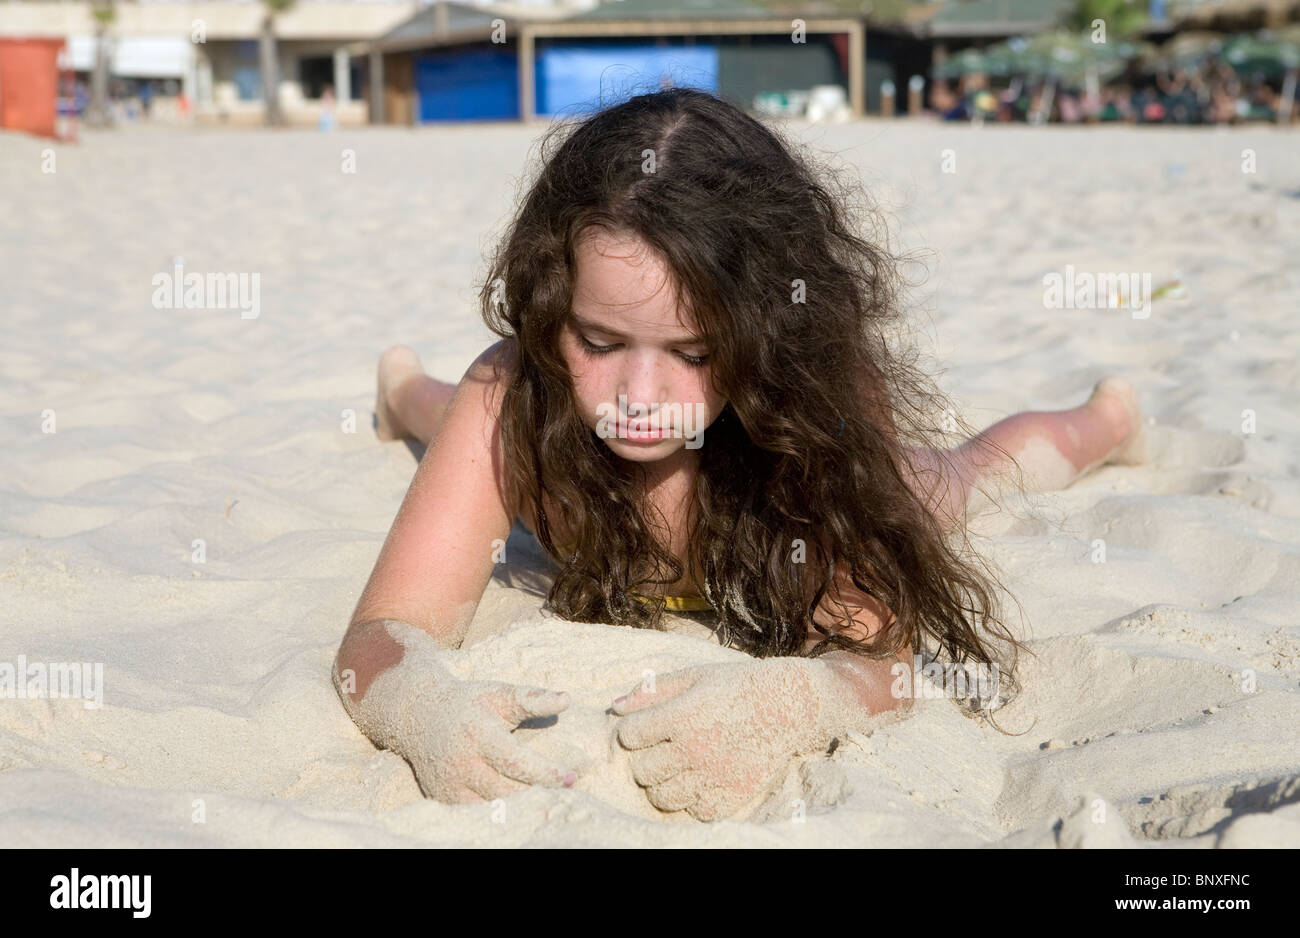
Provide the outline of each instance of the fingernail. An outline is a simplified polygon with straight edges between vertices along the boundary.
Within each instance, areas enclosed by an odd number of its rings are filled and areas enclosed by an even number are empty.
[[[627,695],[620,697],[615,699],[614,703],[617,704],[622,703],[628,699]]]

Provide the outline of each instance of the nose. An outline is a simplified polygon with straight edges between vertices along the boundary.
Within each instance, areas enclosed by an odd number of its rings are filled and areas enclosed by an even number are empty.
[[[648,409],[648,413],[653,414],[658,411],[662,402],[668,400],[668,390],[667,371],[658,355],[651,351],[637,351],[624,357],[624,367],[619,377],[618,393],[625,396],[621,407],[639,404]]]

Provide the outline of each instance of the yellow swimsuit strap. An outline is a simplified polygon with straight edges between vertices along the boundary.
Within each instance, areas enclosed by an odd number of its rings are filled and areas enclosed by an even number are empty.
[[[645,603],[652,603],[656,598],[661,599],[666,610],[677,612],[686,611],[707,611],[712,609],[711,605],[704,597],[690,596],[671,596],[649,597],[632,590],[632,595],[637,599]]]

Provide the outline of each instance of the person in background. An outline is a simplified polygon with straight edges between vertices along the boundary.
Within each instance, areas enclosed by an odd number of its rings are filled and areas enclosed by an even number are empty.
[[[1157,90],[1148,85],[1135,91],[1132,100],[1132,106],[1139,123],[1154,123],[1163,122],[1165,115],[1165,108],[1159,97]]]
[[[1127,116],[1126,109],[1121,106],[1124,102],[1124,91],[1120,89],[1103,89],[1103,102],[1096,119],[1101,122],[1113,122],[1125,120]]]
[[[1072,89],[1068,91],[1063,90],[1057,100],[1060,118],[1063,123],[1080,123],[1083,118],[1083,110],[1078,93]]]
[[[1254,81],[1250,92],[1246,100],[1247,106],[1245,120],[1272,122],[1276,120],[1278,108],[1280,104],[1280,95],[1274,92],[1267,82],[1257,76]]]
[[[1103,88],[1098,95],[1094,95],[1085,90],[1080,97],[1083,120],[1087,123],[1095,123],[1099,121],[1105,98],[1105,92]]]
[[[1021,77],[1015,77],[1007,88],[999,96],[999,120],[1007,122],[1025,122],[1029,99],[1025,80]]]
[[[320,100],[320,113],[318,124],[319,129],[323,131],[331,131],[336,128],[335,98],[333,86],[327,83],[323,89]]]
[[[964,75],[958,81],[953,106],[942,114],[943,120],[969,120],[973,115],[973,110],[970,102],[972,96],[970,89],[972,76]]]
[[[958,98],[945,79],[937,79],[930,84],[930,107],[938,115],[945,118],[958,104]]]
[[[1229,124],[1235,122],[1237,118],[1235,100],[1229,92],[1225,84],[1213,82],[1207,116],[1209,121],[1216,124]]]

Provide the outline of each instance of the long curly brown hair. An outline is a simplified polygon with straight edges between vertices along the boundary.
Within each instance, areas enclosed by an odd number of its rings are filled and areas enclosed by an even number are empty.
[[[866,238],[850,221],[880,218],[859,187],[735,106],[705,91],[677,87],[634,97],[576,122],[556,124],[543,136],[538,170],[492,257],[480,293],[484,320],[495,335],[514,340],[516,359],[501,407],[510,504],[535,506],[538,539],[559,567],[547,603],[561,618],[661,628],[663,610],[629,596],[641,584],[674,584],[686,571],[651,533],[641,465],[616,456],[581,418],[558,337],[570,313],[576,240],[592,224],[633,233],[661,254],[673,276],[678,299],[709,344],[714,386],[728,401],[701,448],[688,560],[715,613],[720,641],[759,657],[802,654],[814,613],[838,573],[887,604],[895,618],[866,643],[816,624],[822,639],[807,655],[843,648],[877,658],[903,650],[965,664],[994,664],[1015,683],[1015,663],[1003,659],[1022,647],[1001,621],[995,578],[964,537],[958,545],[908,482],[907,446],[942,444],[937,415],[945,414],[948,431],[969,429],[911,355],[892,349],[888,331],[900,317],[901,257],[889,253],[887,229]],[[577,554],[561,553],[555,531],[577,532]],[[563,516],[548,518],[542,495]],[[861,213],[848,210],[857,195],[865,202]]]

